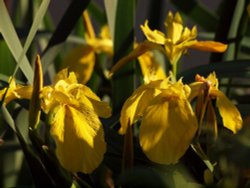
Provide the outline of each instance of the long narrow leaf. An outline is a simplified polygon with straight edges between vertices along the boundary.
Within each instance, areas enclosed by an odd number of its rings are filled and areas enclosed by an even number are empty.
[[[20,62],[18,61],[21,54],[22,54],[23,48],[19,40],[11,20],[5,5],[4,2],[5,1],[0,1],[0,31],[8,46],[15,59],[17,62],[17,64],[23,72],[27,79],[29,83],[32,83],[33,77],[33,71],[31,66],[26,56],[24,56],[23,61]]]
[[[43,0],[37,12],[33,22],[30,30],[26,40],[25,43],[24,47],[20,56],[18,59],[18,62],[21,62],[23,59],[34,38],[43,19],[48,8],[50,1],[51,0]],[[18,68],[17,66],[14,72],[13,76],[13,78],[16,73]]]
[[[10,127],[14,132],[16,132],[15,123],[11,115],[4,104],[3,106],[2,104],[1,109],[2,113],[5,120]]]
[[[118,2],[116,14],[115,27],[114,50],[115,54],[113,60],[115,63],[121,58],[129,54],[133,50],[134,38],[134,16],[135,2],[132,0],[128,0],[124,1],[120,0]],[[114,111],[118,111],[123,103],[132,93],[134,89],[135,80],[134,76],[135,70],[135,63],[125,65],[122,70],[118,71],[116,75],[113,78],[113,107]],[[125,85],[127,87],[120,87]],[[126,16],[123,14],[126,13]]]
[[[44,53],[46,53],[48,49],[52,47],[65,41],[73,29],[79,18],[88,5],[90,1],[91,0],[84,0],[86,1],[79,0],[76,0],[72,1],[59,23],[48,44],[44,51]]]
[[[112,39],[114,40],[115,24],[116,18],[115,20],[117,9],[117,1],[119,0],[104,0],[105,8],[107,15],[108,23]]]
[[[214,39],[215,41],[219,41],[224,43],[228,43],[228,35],[230,31],[231,22],[232,22],[235,9],[237,4],[237,0],[233,0],[229,1],[225,0],[221,2],[223,3],[221,14],[220,12],[220,18],[218,24],[217,31],[216,29],[216,34]],[[222,61],[223,55],[224,54],[218,53],[212,53],[210,58],[210,62],[215,62]]]

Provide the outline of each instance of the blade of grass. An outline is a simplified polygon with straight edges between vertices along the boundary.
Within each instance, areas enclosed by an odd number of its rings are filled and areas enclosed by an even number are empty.
[[[100,25],[103,25],[107,23],[106,13],[101,9],[102,8],[98,6],[98,4],[93,1],[89,4],[88,9],[89,13],[91,14]]]
[[[3,106],[2,104],[1,108],[1,112],[2,110],[3,117],[13,131],[16,132],[16,130],[14,120],[13,120],[11,115],[4,104]]]
[[[34,38],[42,21],[44,17],[46,12],[47,12],[50,1],[51,0],[43,0],[36,14],[30,30],[26,40],[25,43],[24,47],[20,56],[18,59],[18,62],[21,62],[23,59]],[[16,67],[15,72],[14,70],[13,77],[14,77],[18,69],[18,67]]]
[[[0,23],[0,31],[7,44],[17,63],[17,65],[23,72],[27,79],[29,83],[32,83],[33,77],[33,71],[31,66],[26,56],[25,55],[23,61],[20,62],[18,61],[21,54],[23,50],[23,48],[20,41],[19,40],[11,20],[6,7],[4,3],[4,1],[0,1],[0,18],[1,16]]]
[[[124,56],[129,54],[129,52],[133,50],[134,36],[134,14],[135,2],[132,0],[122,1],[124,0],[119,0],[117,6],[115,25],[114,52],[113,62],[115,63]],[[135,71],[135,63],[129,63],[113,77],[113,108],[114,112],[119,111],[121,107],[124,102],[132,93],[135,87],[134,81],[135,81],[134,73]],[[127,16],[124,16],[124,12],[126,12]]]
[[[135,0],[129,0],[125,1],[123,0],[118,0],[117,5],[115,25],[114,40],[114,54],[113,61],[115,64],[118,60],[124,56],[129,54],[133,50],[134,40],[134,22]],[[113,112],[119,112],[123,104],[127,98],[131,95],[135,88],[135,63],[131,63],[126,65],[113,77],[112,84]],[[133,153],[134,149],[133,144],[133,133],[132,126],[129,132],[128,130],[125,137],[124,145],[122,166],[122,170],[131,169],[133,164]],[[123,14],[126,13],[126,15]]]
[[[71,3],[64,14],[58,25],[49,42],[43,53],[44,54],[52,47],[65,41],[73,29],[75,25],[85,9],[86,9],[90,1],[91,0],[84,0],[86,1],[79,0],[75,0],[71,2]]]
[[[107,14],[107,18],[110,31],[111,35],[111,37],[114,41],[115,35],[114,37],[115,33],[114,35],[115,29],[115,25],[117,8],[117,4],[118,0],[104,0],[105,8]]]
[[[216,32],[216,34],[214,40],[217,41],[225,43],[228,43],[228,35],[230,31],[230,28],[232,21],[236,5],[237,5],[237,0],[234,0],[230,1],[224,0],[223,2],[222,11],[220,12],[218,26]],[[218,62],[223,60],[223,54],[219,53],[212,53],[210,57],[210,62]]]
[[[14,69],[16,64],[15,61],[15,60],[12,55],[8,48],[8,47],[4,41],[2,41],[4,40],[0,41],[0,63],[1,61],[0,66],[0,73],[6,75],[6,76],[10,76],[12,73]]]

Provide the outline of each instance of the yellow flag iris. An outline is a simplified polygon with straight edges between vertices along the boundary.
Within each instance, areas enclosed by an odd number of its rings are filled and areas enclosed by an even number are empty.
[[[165,21],[165,26],[167,31],[166,34],[160,31],[156,30],[151,30],[148,25],[148,21],[146,20],[144,24],[141,28],[145,35],[147,39],[148,40],[159,45],[164,45],[167,57],[172,65],[176,64],[180,57],[186,52],[188,48],[193,48],[199,50],[209,51],[214,52],[223,52],[227,49],[227,45],[217,42],[211,41],[197,41],[196,39],[197,35],[197,31],[196,27],[194,27],[190,30],[189,28],[183,26],[183,22],[181,17],[179,13],[178,12],[174,15],[170,11]]]
[[[71,71],[75,72],[80,82],[84,84],[87,83],[91,76],[94,69],[94,67],[96,59],[95,55],[99,53],[103,52],[109,55],[110,57],[113,53],[113,44],[111,38],[109,34],[108,26],[106,25],[102,27],[99,37],[96,37],[89,17],[86,11],[85,11],[83,15],[86,32],[85,34],[86,44],[87,45],[82,45],[78,46],[70,51],[66,56],[64,59],[63,64],[62,62],[63,67],[67,68]]]
[[[141,118],[140,137],[140,144],[144,152],[149,159],[160,164],[172,164],[177,162],[183,155],[189,146],[196,132],[198,125],[195,115],[188,101],[188,97],[190,93],[190,88],[186,85],[183,84],[181,80],[175,83],[170,80],[170,77],[163,80],[151,81],[150,83],[140,86],[124,104],[121,112],[120,123],[121,123],[120,134],[125,134],[128,127]]]
[[[212,110],[212,105],[211,100],[214,99],[216,100],[216,105],[222,118],[224,127],[225,127],[235,133],[242,128],[242,120],[240,112],[238,110],[233,104],[218,88],[218,80],[217,80],[215,72],[213,72],[206,78],[203,77],[199,75],[196,76],[196,82],[195,82],[191,84],[190,85],[192,91],[190,96],[189,99],[191,101],[201,93],[205,91],[207,93],[208,99],[208,111],[211,116],[211,113],[214,114],[214,110]],[[200,104],[200,110],[201,108],[202,104],[201,106]]]
[[[30,99],[32,95],[33,87],[31,86],[23,86],[19,84],[16,84],[16,83],[15,79],[10,79],[11,82],[10,83],[8,88],[3,88],[5,89],[0,90],[0,100],[4,100],[4,102],[2,102],[6,105],[13,100],[18,99]],[[5,92],[7,91],[7,93]],[[4,94],[6,93],[6,95]],[[4,97],[4,99],[2,98]],[[5,95],[5,98],[4,96]]]
[[[72,72],[68,74],[67,68],[57,74],[57,75],[52,86],[43,87],[42,96],[43,100],[42,107],[45,112],[49,114],[49,124],[51,125],[50,132],[56,142],[56,153],[60,162],[64,168],[72,172],[79,172],[89,173],[96,169],[101,162],[106,149],[106,144],[104,138],[103,128],[98,116],[105,118],[111,116],[111,110],[107,103],[100,101],[99,97],[94,94],[87,86],[78,83],[75,74]]]

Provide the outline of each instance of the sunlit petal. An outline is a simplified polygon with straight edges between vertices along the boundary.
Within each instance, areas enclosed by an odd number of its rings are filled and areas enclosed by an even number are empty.
[[[80,172],[89,173],[96,169],[101,162],[104,154],[106,150],[106,144],[104,140],[104,135],[102,127],[100,122],[97,116],[89,109],[83,106],[79,109],[76,109],[66,105],[59,108],[50,122],[51,126],[50,133],[55,138],[57,147],[56,148],[56,153],[59,160],[63,167],[68,170],[72,172]]]
[[[216,104],[218,108],[223,121],[223,125],[234,133],[235,133],[242,128],[242,120],[240,112],[238,110],[233,104],[221,91],[217,90],[214,90],[210,93],[217,96]]]
[[[141,28],[143,32],[147,39],[148,40],[155,43],[162,45],[165,43],[165,34],[157,30],[151,30],[148,25],[148,20],[146,20],[144,24],[145,25],[141,25]]]
[[[131,97],[128,98],[125,102],[122,108],[121,113],[120,119],[121,127],[119,131],[120,134],[125,134],[127,129],[127,125],[131,125],[137,121],[143,114],[146,108],[149,104],[150,103],[154,96],[158,95],[160,92],[159,90],[161,81],[156,81],[145,85],[140,86],[137,90],[135,90]]]
[[[148,78],[148,80],[147,82],[155,80],[158,80],[166,78],[166,75],[163,69],[157,61],[152,52],[146,52],[146,53],[142,55],[138,58],[142,73],[145,81],[146,78]]]
[[[87,41],[88,45],[90,45],[96,53],[100,53],[103,52],[109,55],[112,55],[113,53],[113,45],[112,40],[107,38],[103,39],[93,38],[95,39],[90,39]]]
[[[13,100],[18,99],[31,99],[32,94],[33,90],[33,87],[31,86],[27,86],[17,85],[15,81],[15,79],[13,79],[10,84],[8,90],[7,89],[7,88],[0,90],[0,100],[2,100],[6,91],[7,90],[7,92],[5,96],[4,101],[5,105],[6,105]]]
[[[173,164],[177,162],[183,155],[189,146],[194,136],[198,126],[195,116],[190,105],[187,100],[183,99],[172,100],[167,95],[166,97],[164,93],[157,96],[151,106],[148,107],[142,120],[140,131],[140,143],[144,152],[149,159],[157,163],[162,164]]]

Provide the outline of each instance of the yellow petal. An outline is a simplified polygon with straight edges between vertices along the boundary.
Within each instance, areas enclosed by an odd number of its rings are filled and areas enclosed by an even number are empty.
[[[89,99],[91,102],[93,106],[93,108],[96,114],[100,117],[107,118],[111,116],[112,114],[111,115],[112,110],[108,103],[106,102],[99,101],[89,98]]]
[[[111,35],[110,34],[108,25],[104,25],[101,29],[100,36],[101,38],[106,39],[104,38],[111,39]]]
[[[62,166],[66,169],[72,172],[77,172],[90,173],[99,166],[103,158],[103,156],[106,150],[106,144],[104,140],[104,135],[102,126],[97,116],[90,109],[83,106],[79,110],[66,105],[59,107],[51,120],[51,127],[50,131],[52,136],[56,139],[56,154]]]
[[[191,89],[191,94],[189,96],[189,98],[188,98],[190,102],[196,97],[205,89],[206,89],[204,83],[202,82],[193,82],[195,83],[191,83],[189,86]]]
[[[13,79],[10,84],[4,99],[4,104],[6,105],[13,100],[18,99],[31,99],[33,88],[32,86],[26,86],[16,85],[16,83],[14,79]],[[0,90],[0,100],[2,100],[7,88],[3,88],[5,89]]]
[[[224,127],[228,128],[230,130],[234,133],[235,133],[242,128],[242,120],[240,112],[238,110],[233,104],[221,91],[217,90],[214,90],[210,92],[212,93],[210,94],[218,96],[217,97],[216,104],[219,110],[219,112],[222,118]]]
[[[146,52],[146,53],[142,55],[138,58],[139,62],[142,72],[144,78],[144,82],[146,77],[147,78],[150,80],[147,82],[151,81],[158,80],[166,78],[166,75],[163,69],[157,61],[152,52]]]
[[[68,69],[66,68],[61,70],[54,76],[53,82],[53,86],[55,84],[60,80],[64,80],[68,78]]]
[[[69,71],[74,71],[79,79],[79,83],[80,82],[84,84],[87,83],[91,76],[94,68],[95,60],[95,56],[93,48],[89,46],[80,46],[71,50],[67,56],[65,58],[62,64],[62,66],[69,69]]]
[[[171,39],[172,43],[175,44],[178,42],[181,37],[183,30],[183,25],[182,25],[178,23],[173,23],[172,22],[171,27],[168,27],[167,36],[167,37]]]
[[[89,39],[87,40],[87,44],[91,46],[96,53],[100,53],[103,52],[111,56],[113,53],[113,44],[111,39],[106,38],[102,39],[95,38],[93,39]]]
[[[88,12],[85,10],[83,13],[83,18],[84,24],[86,31],[86,32],[88,36],[88,38],[95,38],[95,34],[94,29],[91,22]]]
[[[212,52],[222,52],[226,51],[227,47],[227,45],[219,42],[211,41],[197,41],[197,42],[190,46],[190,48],[192,48],[198,50]]]
[[[148,158],[154,162],[161,164],[173,164],[177,162],[184,154],[188,148],[194,136],[198,126],[195,116],[190,105],[187,100],[182,99],[176,100],[168,100],[163,92],[156,97],[152,105],[148,107],[143,118],[141,123],[140,134],[140,144],[144,152]]]
[[[128,98],[125,102],[122,108],[121,113],[120,121],[121,127],[119,131],[120,134],[125,134],[127,129],[127,125],[131,125],[137,121],[143,114],[146,108],[149,104],[155,95],[156,96],[160,91],[156,89],[160,87],[160,81],[154,81],[156,82],[148,83],[150,84],[140,86],[139,88],[135,90],[131,97]]]
[[[160,31],[156,30],[151,30],[148,25],[148,20],[146,20],[144,24],[145,25],[141,25],[141,28],[143,32],[147,39],[148,40],[154,43],[160,44],[161,45],[165,44],[165,34]]]

